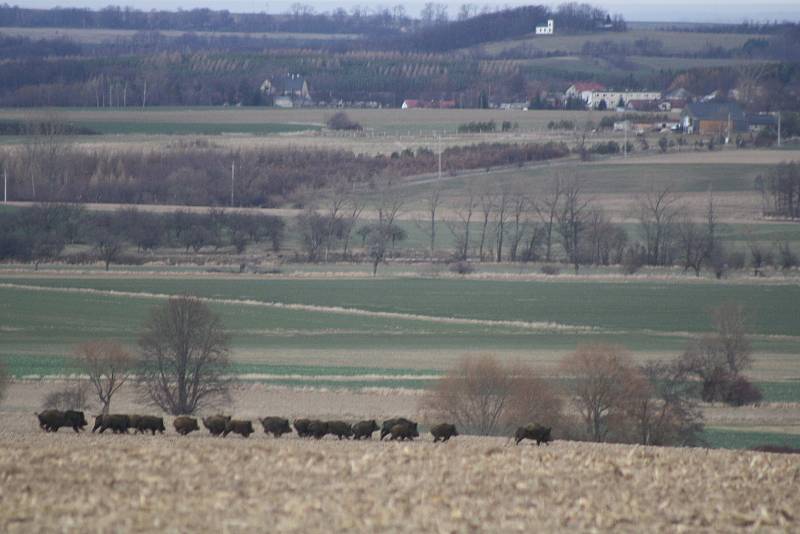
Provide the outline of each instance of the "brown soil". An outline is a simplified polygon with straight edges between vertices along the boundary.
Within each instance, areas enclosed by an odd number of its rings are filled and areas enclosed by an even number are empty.
[[[434,445],[428,435],[414,443],[336,441],[330,437],[318,442],[286,437],[275,439],[259,433],[245,440],[239,437],[213,438],[203,431],[181,439],[171,430],[163,436],[74,435],[71,430],[49,435],[37,430],[19,433],[7,429],[18,416],[3,417],[0,444],[0,532],[105,531],[126,532],[249,532],[265,529],[282,532],[420,532],[615,530],[620,531],[791,531],[800,528],[800,499],[795,491],[800,469],[796,456],[742,452],[599,445],[556,441],[551,446],[515,445],[502,438],[457,437],[447,444]],[[32,416],[24,416],[28,426],[36,426]]]

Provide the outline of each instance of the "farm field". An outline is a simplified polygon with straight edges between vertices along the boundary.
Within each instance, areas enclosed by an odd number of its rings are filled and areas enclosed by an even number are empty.
[[[45,39],[62,38],[80,43],[93,44],[100,44],[130,39],[141,33],[141,30],[134,30],[103,28],[76,28],[26,27],[0,27],[0,34],[12,37],[27,37],[33,39]],[[158,33],[166,37],[174,38],[189,34],[207,37],[247,37],[265,39],[296,40],[318,40],[359,39],[360,35],[352,34],[296,33],[286,32],[240,32],[198,31],[188,32],[177,30],[158,30]]]
[[[0,109],[0,120],[28,120],[55,115],[61,120],[91,127],[91,123],[126,123],[252,125],[257,124],[288,124],[318,126],[337,110],[331,109],[285,109],[249,107],[196,107],[178,108],[162,107],[143,110],[139,108],[119,109],[67,108],[46,108],[32,115],[30,111],[11,108]],[[497,121],[509,120],[518,123],[522,130],[538,129],[545,131],[549,122],[555,120],[598,120],[614,112],[550,111],[515,111],[468,109],[460,110],[433,109],[348,109],[347,113],[355,121],[376,132],[398,135],[403,134],[431,134],[436,131],[455,132],[459,124],[475,121]]]
[[[496,352],[501,358],[528,361],[551,373],[560,359],[582,342],[600,341],[624,344],[640,359],[674,356],[684,349],[689,337],[710,328],[704,313],[708,307],[731,300],[746,303],[751,316],[757,358],[752,377],[761,382],[782,382],[800,379],[798,316],[794,312],[800,288],[794,284],[645,281],[514,281],[407,278],[276,279],[199,276],[166,277],[126,274],[123,278],[82,276],[0,277],[0,314],[4,351],[17,375],[64,374],[65,360],[74,345],[87,339],[116,338],[132,345],[150,307],[169,295],[188,293],[204,297],[222,316],[233,337],[233,356],[244,374],[268,375],[273,379],[304,380],[304,376],[325,375],[314,366],[373,369],[360,374],[387,375],[386,369],[403,370],[404,380],[420,380],[419,374],[437,374],[466,352]],[[382,386],[396,387],[397,376],[381,376]],[[305,366],[288,371],[273,366]],[[784,391],[774,399],[787,399],[791,394]]]
[[[574,35],[558,35],[542,37],[532,36],[528,38],[497,42],[484,45],[481,50],[489,54],[497,54],[506,50],[523,46],[542,52],[561,52],[569,54],[579,53],[586,42],[595,42],[608,41],[633,44],[636,40],[645,39],[657,40],[662,42],[664,52],[676,54],[701,51],[709,47],[720,47],[726,49],[740,47],[750,39],[764,37],[760,35],[690,32],[677,32],[658,30],[649,30],[636,29],[621,33],[609,32]]]
[[[227,532],[251,531],[267,524],[276,532],[382,531],[403,532],[442,532],[490,529],[506,532],[532,529],[629,531],[686,529],[790,531],[800,528],[794,479],[797,475],[796,457],[749,452],[640,447],[556,441],[549,446],[510,445],[506,438],[480,438],[460,436],[443,445],[433,445],[428,435],[413,443],[298,440],[293,437],[267,438],[260,432],[246,440],[237,437],[211,438],[204,432],[178,438],[170,428],[164,436],[44,434],[30,414],[0,414],[0,465],[4,505],[0,510],[0,530],[11,533],[61,529],[65,523],[78,530],[109,529],[119,532],[150,530],[202,530],[214,525]]]

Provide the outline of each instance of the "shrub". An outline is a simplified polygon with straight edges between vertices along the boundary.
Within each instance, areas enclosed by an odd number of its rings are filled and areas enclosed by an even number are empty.
[[[4,361],[0,358],[0,401],[1,403],[5,395],[6,390],[10,381],[10,373]]]
[[[798,265],[798,258],[796,254],[792,251],[788,242],[784,242],[778,245],[779,262],[780,266],[783,270],[788,270],[793,268]]]
[[[472,274],[475,270],[474,266],[470,262],[463,260],[451,263],[448,267],[450,272],[462,275]]]
[[[550,264],[546,264],[541,267],[540,271],[542,274],[549,275],[556,275],[560,274],[560,268],[556,265]]]
[[[69,409],[84,410],[89,407],[89,383],[83,380],[69,382],[61,389],[47,394],[42,405],[42,409],[71,410]]]
[[[728,404],[734,406],[741,406],[758,403],[763,400],[763,396],[759,388],[744,377],[740,375],[731,381],[724,396],[723,400]]]
[[[514,427],[531,422],[551,426],[560,421],[562,403],[554,390],[529,367],[521,365],[504,365],[490,354],[476,357],[465,357],[443,377],[438,380],[422,399],[420,406],[426,420],[446,420],[452,422],[465,433],[473,433],[483,435],[494,435],[507,432]]]
[[[327,120],[326,124],[328,128],[332,130],[359,131],[363,130],[363,128],[359,123],[352,120],[349,117],[345,112],[337,112]]]

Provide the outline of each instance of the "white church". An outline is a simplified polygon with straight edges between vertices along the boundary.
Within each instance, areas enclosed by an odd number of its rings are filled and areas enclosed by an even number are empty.
[[[554,19],[549,19],[546,26],[535,26],[535,35],[554,35]]]

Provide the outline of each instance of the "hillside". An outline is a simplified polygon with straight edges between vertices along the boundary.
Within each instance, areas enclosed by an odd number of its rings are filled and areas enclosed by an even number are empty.
[[[754,528],[763,531],[788,531],[800,529],[796,481],[800,473],[794,456],[743,452],[599,445],[558,441],[549,446],[513,445],[503,438],[458,437],[446,444],[434,445],[428,435],[413,443],[333,441],[302,441],[294,437],[268,438],[260,432],[246,440],[238,437],[212,438],[204,432],[180,438],[169,428],[165,436],[74,435],[70,430],[48,435],[37,429],[33,416],[2,416],[0,428],[0,531],[9,532],[112,530],[117,532],[218,530],[226,532],[246,532],[266,527],[279,532],[381,531],[412,532],[614,530],[623,532],[700,530],[729,531]]]

